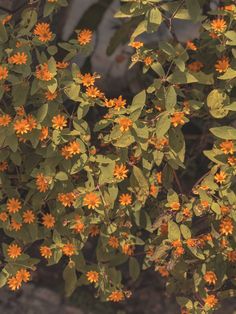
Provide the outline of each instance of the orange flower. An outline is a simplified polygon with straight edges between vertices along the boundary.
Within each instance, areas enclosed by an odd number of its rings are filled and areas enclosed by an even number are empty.
[[[16,279],[20,282],[25,282],[25,283],[29,281],[30,279],[30,275],[29,270],[28,272],[25,268],[21,268],[18,272],[17,270],[16,277]]]
[[[170,206],[171,210],[176,211],[178,211],[180,208],[180,203],[178,202],[173,202],[169,204],[171,205]]]
[[[82,82],[82,84],[86,87],[93,86],[95,82],[95,76],[94,76],[89,73],[87,73],[83,75],[81,74],[79,74],[78,77],[81,78]]]
[[[48,133],[49,130],[47,126],[43,126],[41,129],[40,135],[39,136],[39,140],[42,141],[47,139],[48,137],[48,135],[49,131]]]
[[[45,43],[51,40],[52,40],[52,33],[50,29],[50,25],[47,23],[38,23],[35,28],[34,30],[34,34],[38,36],[38,38],[41,42]]]
[[[226,57],[222,57],[224,58],[219,59],[215,65],[215,68],[217,72],[222,73],[226,72],[229,67],[229,59]]]
[[[7,208],[9,212],[10,213],[12,214],[18,212],[22,207],[20,200],[15,198],[10,198],[12,199],[8,199],[7,204]]]
[[[234,11],[235,7],[234,5],[227,5],[222,8],[226,11]]]
[[[28,56],[23,52],[21,53],[19,52],[15,54],[9,58],[8,57],[8,62],[12,64],[20,65],[28,63],[27,62]]]
[[[1,66],[0,64],[0,80],[4,80],[7,79],[8,75],[8,70],[5,66]]]
[[[58,62],[56,63],[56,67],[59,69],[64,69],[68,67],[69,65],[69,63],[67,62],[61,61],[63,62]]]
[[[154,269],[159,272],[162,277],[168,277],[169,275],[169,271],[168,271],[166,266],[159,266],[156,268]]]
[[[22,284],[22,282],[17,279],[17,278],[13,276],[14,277],[10,277],[7,282],[8,285],[10,290],[15,291],[19,289],[20,289],[20,288]]]
[[[135,42],[130,43],[129,46],[134,47],[132,48],[138,49],[142,47],[143,47],[144,43],[143,45],[143,42],[133,41]]]
[[[156,175],[156,179],[158,184],[162,184],[162,172],[157,172]]]
[[[7,170],[8,169],[8,165],[7,161],[2,161],[4,162],[0,162],[0,172],[3,172]]]
[[[115,101],[112,99],[105,99],[104,103],[103,103],[105,107],[110,108],[114,107],[115,105]]]
[[[37,122],[35,118],[31,115],[29,115],[27,116],[27,120],[29,127],[29,131],[31,131],[36,128],[37,124]]]
[[[191,41],[187,41],[186,46],[187,49],[191,50],[196,51],[197,49],[196,45]]]
[[[128,131],[133,124],[132,120],[126,117],[121,117],[123,118],[119,118],[118,121],[118,122],[120,126],[120,130],[123,132]]]
[[[234,143],[232,141],[228,140],[225,141],[220,144],[220,148],[223,152],[225,154],[233,154],[234,152]]]
[[[49,71],[48,64],[46,63],[42,64],[41,64],[36,67],[36,78],[40,80],[46,81],[50,81],[53,77],[53,74]]]
[[[48,229],[53,228],[55,224],[55,220],[54,216],[48,213],[46,214],[44,214],[42,218],[42,223],[44,226],[45,227]]]
[[[179,125],[184,125],[185,123],[184,118],[183,120],[184,116],[184,112],[175,112],[171,118],[171,122],[175,128],[176,127]]]
[[[96,225],[92,225],[91,227],[90,225],[89,233],[91,236],[92,237],[93,237],[97,236],[100,232],[99,227]]]
[[[236,262],[236,250],[232,250],[234,251],[231,251],[227,253],[227,257],[230,262]]]
[[[122,250],[123,254],[130,256],[133,255],[134,251],[134,247],[128,243],[124,243],[122,246]]]
[[[143,62],[144,62],[146,66],[150,66],[153,62],[154,61],[152,57],[150,56],[148,56],[144,58]]]
[[[53,117],[52,122],[53,124],[52,125],[54,129],[61,130],[65,127],[67,126],[67,121],[65,117],[59,114],[58,115]]]
[[[12,259],[16,259],[21,255],[22,251],[21,247],[20,247],[16,244],[12,244],[8,246],[7,252],[8,256]]]
[[[114,99],[114,108],[118,111],[123,108],[124,108],[126,104],[126,100],[122,98],[121,94],[119,97]]]
[[[122,164],[120,165],[116,164],[118,165],[115,165],[114,172],[114,177],[119,180],[125,180],[123,179],[127,178],[128,168],[127,170],[126,165]]]
[[[226,215],[230,213],[230,208],[226,206],[224,206],[220,207],[220,208],[222,215]]]
[[[223,184],[225,181],[227,176],[225,172],[223,171],[221,171],[215,175],[214,178],[217,183]]]
[[[197,245],[197,240],[195,239],[189,238],[191,239],[187,239],[186,242],[187,246],[190,247],[196,247]]]
[[[71,155],[75,155],[80,153],[81,149],[80,151],[80,146],[79,142],[75,141],[72,141],[68,146],[68,151]]]
[[[82,46],[87,44],[91,42],[92,36],[92,31],[87,29],[83,29],[85,30],[80,31],[78,35],[77,34],[77,39],[80,45],[82,45]]]
[[[61,153],[61,154],[66,160],[72,158],[73,155],[72,155],[71,151],[70,151],[68,146],[64,146],[63,148],[62,146]]]
[[[228,157],[227,163],[228,161],[229,165],[234,166],[236,165],[236,158],[232,156],[230,157]]]
[[[208,295],[207,297],[203,299],[205,303],[205,305],[209,307],[210,308],[214,308],[215,306],[218,302],[218,299],[214,296],[216,295]]]
[[[15,119],[14,125],[14,129],[17,135],[18,134],[24,134],[29,132],[30,128],[30,126],[27,119],[17,119],[16,121]]]
[[[195,61],[187,65],[188,69],[193,72],[199,72],[204,66],[202,62],[199,61]]]
[[[25,111],[23,106],[20,106],[15,109],[16,110],[16,114],[20,116],[24,116],[25,115]]]
[[[86,95],[89,97],[94,98],[98,98],[102,96],[103,95],[100,90],[96,87],[92,86],[90,86],[86,88]]]
[[[86,194],[83,200],[83,204],[84,206],[88,206],[89,209],[96,209],[101,203],[101,202],[100,198],[97,196],[98,195],[92,192]]]
[[[11,119],[10,115],[6,114],[2,115],[0,117],[0,126],[4,126],[4,127],[9,125],[10,121],[11,123]]]
[[[80,233],[84,231],[84,224],[81,218],[81,216],[76,216],[75,219],[75,221],[72,227],[72,228],[76,233]]]
[[[99,273],[96,271],[90,271],[86,273],[87,280],[91,283],[97,283],[99,279]]]
[[[156,197],[158,192],[158,188],[153,184],[152,185],[151,183],[150,188],[149,194],[154,197]]]
[[[23,214],[23,222],[27,224],[30,224],[34,222],[35,220],[35,215],[32,210],[26,210]]]
[[[206,272],[204,276],[204,280],[209,284],[215,284],[217,280],[216,274],[212,271],[207,271],[209,272]]]
[[[46,91],[45,94],[45,98],[49,101],[51,101],[57,98],[58,94],[56,90],[54,93],[49,92],[51,91]]]
[[[22,227],[22,223],[17,222],[16,220],[12,218],[11,220],[10,229],[16,231],[16,232],[20,230]]]
[[[8,214],[5,212],[1,212],[0,215],[0,221],[5,222],[6,222],[8,218]]]
[[[131,195],[127,193],[128,194],[122,194],[119,199],[120,204],[124,206],[129,205],[132,203],[132,199]]]
[[[219,19],[214,19],[211,23],[211,29],[216,33],[221,33],[225,31],[227,26],[226,21],[222,18],[217,18]]]
[[[227,217],[223,219],[222,219],[220,223],[220,234],[222,235],[226,235],[226,236],[233,233],[233,229],[234,229],[232,220],[228,217]]]
[[[109,240],[108,241],[109,246],[110,246],[115,249],[117,249],[119,247],[119,243],[118,238],[114,236],[110,236]]]
[[[66,207],[68,207],[72,206],[75,199],[75,196],[73,192],[69,192],[71,193],[59,193],[58,196],[58,200]]]
[[[48,177],[45,177],[43,173],[39,173],[38,175],[37,173],[36,180],[36,185],[39,192],[43,193],[47,191],[49,187],[49,182],[47,178]]]
[[[183,214],[184,216],[189,218],[190,216],[191,218],[192,214],[189,208],[184,208],[183,210]]]
[[[52,250],[47,246],[41,246],[40,248],[40,252],[41,256],[47,259],[49,259],[52,255]]]
[[[108,297],[108,301],[117,302],[123,301],[124,299],[124,293],[122,291],[116,290],[118,291],[113,291]]]
[[[4,25],[9,22],[12,18],[12,15],[7,15],[2,21],[3,26]]]
[[[70,243],[66,243],[68,244],[64,244],[62,250],[64,255],[69,256],[71,256],[75,254],[76,252],[76,250],[74,244]]]

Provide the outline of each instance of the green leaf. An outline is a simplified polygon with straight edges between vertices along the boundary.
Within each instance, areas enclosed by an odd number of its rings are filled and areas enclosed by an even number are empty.
[[[148,23],[147,26],[147,30],[148,32],[152,32],[157,31],[158,28],[162,21],[162,15],[158,8],[156,7],[153,8],[147,12],[147,19]]]
[[[57,173],[55,177],[56,180],[63,181],[67,181],[68,179],[68,175],[64,172],[61,171]]]
[[[2,43],[2,44],[7,42],[8,38],[8,35],[4,25],[3,26],[2,21],[0,21],[0,43]]]
[[[47,115],[48,111],[48,103],[43,104],[38,110],[37,115],[37,121],[39,122],[43,122]]]
[[[65,94],[72,100],[77,101],[79,101],[80,97],[79,99],[80,89],[80,85],[79,85],[75,83],[70,83],[72,84],[67,85],[65,89],[64,90]]]
[[[222,118],[228,115],[228,111],[229,110],[225,109],[225,105],[229,104],[230,100],[227,94],[220,90],[215,89],[211,91],[207,98],[207,105],[212,116],[216,118]]]
[[[132,257],[130,257],[129,262],[129,273],[133,281],[136,281],[138,278],[140,274],[140,266],[136,258]]]
[[[182,224],[181,224],[180,228],[182,235],[184,238],[184,239],[188,239],[191,238],[191,231],[186,225]]]
[[[160,114],[156,124],[156,135],[158,138],[162,138],[168,131],[171,125],[170,117],[168,112],[163,112],[165,113]]]
[[[223,74],[223,75],[218,77],[218,79],[223,80],[230,80],[236,78],[236,70],[234,70],[230,68]]]
[[[179,240],[181,236],[179,227],[175,222],[171,221],[169,221],[168,224],[168,239],[172,241],[177,240]]]
[[[167,111],[173,109],[175,106],[177,102],[177,96],[175,90],[173,86],[169,86],[166,91],[165,99],[165,103],[166,109]]]
[[[221,126],[223,127],[218,127],[212,128],[211,127],[210,132],[217,137],[223,139],[232,140],[236,140],[236,129],[230,126]]]
[[[186,3],[189,14],[191,18],[194,22],[198,21],[200,16],[201,16],[201,10],[198,0],[186,0]]]
[[[67,265],[63,272],[63,278],[65,281],[65,293],[67,297],[71,296],[72,294],[76,288],[77,284],[77,277],[75,267],[69,267],[69,265]]]

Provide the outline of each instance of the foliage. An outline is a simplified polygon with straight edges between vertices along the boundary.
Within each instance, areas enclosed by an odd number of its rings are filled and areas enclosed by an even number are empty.
[[[234,126],[235,115],[236,55],[236,34],[235,30],[236,8],[230,1],[213,11],[206,0],[182,0],[172,1],[150,0],[124,0],[116,18],[123,18],[131,34],[130,44],[135,50],[131,64],[142,63],[144,72],[153,78],[152,83],[129,102],[121,96],[110,100],[94,85],[99,76],[95,74],[82,74],[78,66],[70,61],[79,52],[90,53],[93,33],[89,30],[76,30],[77,38],[61,43],[51,29],[53,13],[66,4],[65,0],[48,0],[45,5],[43,21],[39,21],[38,9],[31,6],[24,11],[19,22],[8,16],[1,16],[0,31],[1,62],[0,69],[0,185],[1,189],[0,222],[2,238],[0,285],[7,284],[11,290],[18,290],[23,282],[27,282],[39,263],[46,263],[50,266],[61,262],[64,267],[63,275],[67,297],[79,286],[93,284],[102,300],[117,302],[129,297],[131,293],[125,285],[128,279],[134,282],[138,279],[141,271],[151,267],[167,279],[167,291],[176,294],[182,313],[210,313],[219,306],[222,299],[235,296],[236,256],[235,228],[236,224],[236,190],[235,179],[236,161],[235,150],[236,130]],[[212,138],[211,147],[203,147],[203,153],[209,160],[209,171],[202,176],[186,194],[178,176],[186,170],[187,136],[183,131],[186,124],[199,120],[207,131],[202,135]],[[174,18],[199,23],[200,33],[196,42],[179,43],[172,24]],[[136,38],[145,32],[156,33],[161,24],[165,24],[171,35],[169,41],[156,41],[145,45]],[[91,117],[91,112],[96,112],[96,123]],[[122,32],[118,30],[117,36],[124,40]],[[66,52],[64,59],[60,59],[61,51]],[[119,42],[119,38],[113,38],[112,43]]]

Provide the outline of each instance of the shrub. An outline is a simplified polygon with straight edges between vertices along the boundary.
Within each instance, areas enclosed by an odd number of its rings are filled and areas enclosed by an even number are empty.
[[[96,86],[97,74],[82,73],[71,61],[77,53],[91,51],[92,32],[88,29],[77,29],[75,38],[61,43],[52,31],[53,13],[66,4],[64,0],[49,0],[45,3],[43,20],[38,19],[37,8],[31,6],[24,11],[19,22],[8,16],[1,16],[0,31],[1,62],[0,69],[0,172],[1,191],[0,222],[2,242],[0,284],[14,291],[20,288],[23,282],[27,282],[39,263],[50,266],[60,262],[64,267],[63,275],[67,296],[71,295],[78,285],[93,284],[102,300],[120,302],[132,294],[125,285],[128,279],[136,282],[141,270],[151,268],[167,279],[167,292],[176,294],[182,313],[209,313],[218,307],[222,299],[235,296],[236,254],[235,232],[236,210],[236,191],[235,178],[236,160],[235,149],[236,131],[234,127],[236,100],[236,34],[235,30],[236,8],[230,1],[212,11],[205,0],[168,1],[154,0],[125,0],[116,16],[125,20],[111,42],[122,42],[127,34],[127,23],[130,34],[130,44],[135,50],[131,65],[140,64],[151,83],[130,100],[120,96],[110,100]],[[172,23],[174,18],[199,23],[200,32],[197,40],[180,43],[175,34]],[[189,150],[196,146],[208,159],[209,169],[202,176],[192,171]],[[166,26],[172,35],[168,41],[153,40],[146,45],[136,37],[144,33],[156,33],[161,24]],[[192,189],[183,185],[183,178],[187,175],[197,177]],[[186,125],[197,125],[201,132],[191,137]]]

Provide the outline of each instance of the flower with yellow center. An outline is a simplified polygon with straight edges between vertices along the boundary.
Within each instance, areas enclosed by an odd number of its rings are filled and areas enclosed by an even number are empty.
[[[196,51],[197,49],[196,45],[191,41],[187,41],[186,46],[187,49],[190,50]]]
[[[20,289],[21,285],[22,285],[22,281],[19,280],[15,277],[13,276],[9,278],[7,282],[8,286],[10,290],[15,291],[19,289]]]
[[[49,68],[47,63],[43,63],[45,64],[41,64],[36,67],[36,78],[43,81],[49,81],[53,78],[53,74],[49,71]]]
[[[97,283],[99,279],[99,273],[96,271],[90,271],[86,273],[87,280],[91,283]]]
[[[184,125],[185,124],[184,117],[184,112],[176,112],[172,115],[171,120],[171,122],[174,127],[176,127],[180,125]]]
[[[220,233],[221,235],[225,235],[227,236],[231,234],[232,234],[234,229],[232,220],[228,217],[224,218],[220,221]]]
[[[233,154],[234,152],[234,145],[233,141],[229,140],[227,140],[223,142],[220,145],[221,152],[222,150],[224,154]]]
[[[92,86],[90,86],[86,88],[86,95],[89,97],[94,98],[98,98],[102,96],[103,95],[101,91],[96,87]]]
[[[54,129],[58,130],[62,130],[63,128],[67,126],[67,122],[66,118],[62,115],[58,114],[58,115],[53,117],[52,121],[52,125]]]
[[[8,76],[8,70],[5,66],[1,66],[0,64],[0,80],[6,80]]]
[[[9,212],[9,213],[13,214],[18,212],[22,207],[21,202],[19,199],[15,198],[10,198],[12,199],[8,199],[7,204],[7,209]]]
[[[180,208],[180,203],[178,202],[171,202],[173,203],[169,203],[171,204],[169,205],[171,209],[171,210],[176,211],[178,211]]]
[[[47,126],[43,126],[41,129],[39,137],[39,140],[42,141],[46,140],[48,138],[49,128]]]
[[[207,271],[204,276],[204,280],[209,284],[215,284],[217,280],[216,274],[212,271]]]
[[[76,141],[73,141],[69,143],[68,148],[68,153],[69,151],[71,155],[75,155],[80,153],[81,151],[80,147],[80,143]]]
[[[127,178],[128,169],[127,169],[126,165],[122,164],[118,165],[119,164],[116,164],[114,170],[114,177],[119,180],[125,180],[123,179]]]
[[[55,223],[55,218],[52,214],[46,213],[47,214],[43,214],[42,219],[42,223],[45,228],[50,229],[54,227]]]
[[[217,18],[219,19],[214,19],[211,23],[211,29],[216,33],[222,33],[226,30],[227,26],[227,25],[226,21],[222,18]]]
[[[122,117],[117,120],[120,127],[120,131],[123,132],[128,131],[133,124],[132,120],[126,117]]]
[[[98,208],[101,203],[100,197],[96,194],[92,192],[86,194],[83,200],[83,205],[88,207],[90,209],[94,209]]]
[[[58,196],[58,200],[64,205],[62,206],[68,207],[72,206],[75,199],[75,194],[72,192],[68,192],[70,193],[59,193]]]
[[[30,130],[30,126],[27,119],[17,119],[16,121],[15,119],[14,125],[14,129],[17,135],[18,134],[25,134],[29,132]]]
[[[15,54],[8,59],[8,62],[12,64],[18,65],[22,65],[27,63],[28,55],[23,52],[21,53],[19,52]]]
[[[64,244],[62,250],[64,255],[68,256],[72,256],[75,255],[76,251],[75,247],[73,243],[66,243],[68,244]]]
[[[16,259],[21,255],[22,251],[21,247],[16,244],[12,243],[14,244],[10,244],[7,249],[7,253],[10,258],[12,259]]]
[[[122,291],[116,290],[118,291],[113,291],[108,297],[108,301],[117,302],[123,301],[125,297],[124,298],[124,293]]]
[[[88,29],[83,29],[85,30],[81,30],[77,36],[77,38],[78,42],[81,46],[86,45],[91,42],[92,38],[92,31]]]
[[[29,270],[28,272],[25,268],[21,268],[18,272],[17,270],[16,277],[16,279],[21,282],[25,282],[25,283],[29,281],[30,279],[30,275]]]
[[[217,183],[222,184],[224,183],[227,177],[226,173],[223,171],[218,172],[220,173],[215,174],[214,178]]]
[[[35,220],[35,215],[32,210],[26,210],[23,214],[23,222],[27,224],[30,224],[34,222]]]
[[[208,295],[207,297],[203,299],[206,306],[210,308],[214,308],[218,302],[218,300],[215,295]]]
[[[94,85],[95,81],[95,76],[94,76],[89,73],[85,73],[84,75],[80,74],[78,76],[82,81],[82,85],[86,87],[89,87]]]
[[[36,185],[39,192],[43,193],[47,191],[49,187],[49,183],[48,179],[43,173],[39,173],[38,175],[37,173],[36,180]]]
[[[0,118],[0,126],[4,126],[4,127],[9,125],[9,124],[11,121],[11,116],[7,114],[3,114],[5,115],[1,115]]]
[[[47,259],[49,259],[52,255],[52,251],[50,247],[46,246],[41,246],[40,248],[40,252],[41,256]]]
[[[52,33],[50,29],[50,25],[48,23],[44,23],[42,22],[37,24],[34,30],[34,34],[39,37],[38,38],[41,42],[46,43],[52,40]]]
[[[125,194],[120,195],[119,201],[121,205],[126,206],[131,204],[132,202],[132,198],[130,194],[127,193]]]
[[[124,108],[126,104],[126,100],[122,98],[121,94],[119,97],[114,99],[114,109],[118,111],[123,108]]]
[[[224,57],[220,59],[216,62],[215,67],[216,71],[220,73],[224,73],[225,72],[228,70],[230,64],[229,63],[229,59],[228,57]]]

